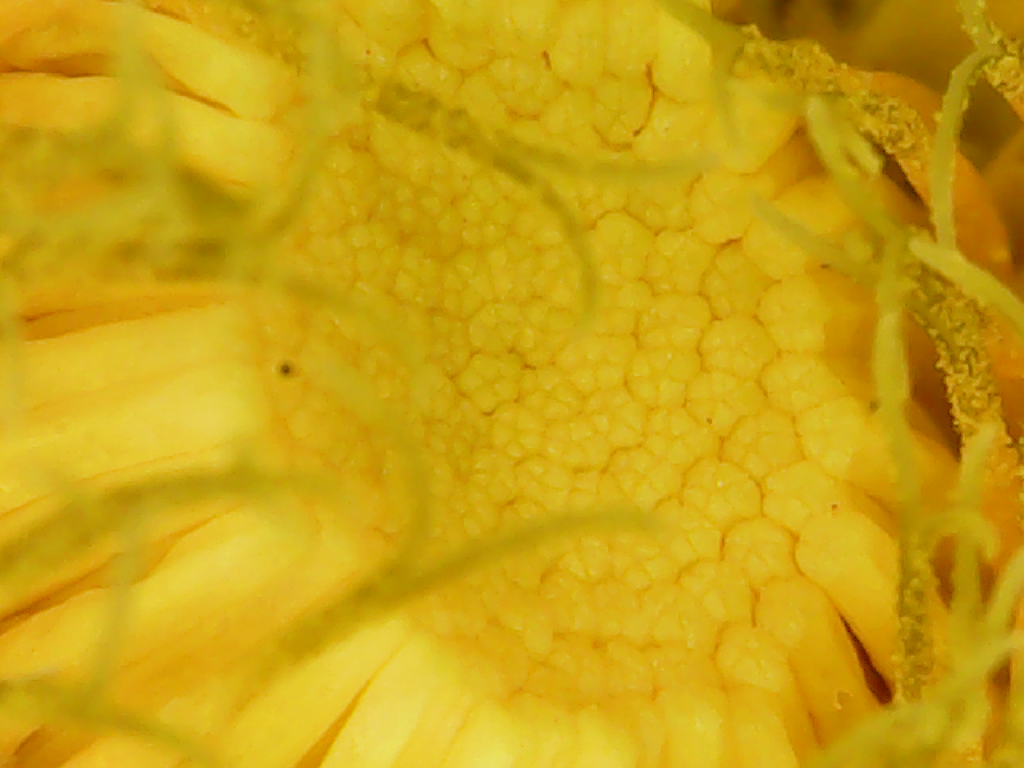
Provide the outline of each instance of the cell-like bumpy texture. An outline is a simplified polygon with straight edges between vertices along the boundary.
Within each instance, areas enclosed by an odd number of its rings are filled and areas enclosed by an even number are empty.
[[[429,455],[433,517],[426,550],[439,553],[563,511],[626,503],[651,512],[661,525],[653,534],[601,532],[515,556],[443,587],[408,609],[416,629],[452,659],[439,683],[434,670],[410,665],[404,685],[467,689],[497,719],[482,730],[525,766],[536,748],[560,765],[586,744],[609,765],[790,765],[878,706],[852,637],[884,680],[893,680],[897,551],[883,506],[892,497],[869,402],[870,298],[789,242],[754,214],[749,195],[757,194],[822,234],[840,237],[855,221],[815,163],[796,120],[738,94],[743,149],[732,151],[711,103],[709,53],[703,41],[649,4],[499,3],[480,12],[471,4],[402,2],[342,5],[342,36],[378,79],[434,94],[447,111],[463,109],[484,129],[586,157],[612,152],[647,161],[670,161],[702,147],[725,151],[725,163],[691,181],[558,179],[555,185],[581,217],[601,278],[597,318],[583,335],[577,329],[580,283],[576,261],[554,215],[531,189],[496,171],[481,153],[455,151],[378,115],[360,114],[331,154],[332,179],[316,202],[315,222],[296,243],[296,260],[340,289],[362,291],[381,301],[427,358],[417,386],[376,349],[319,319],[292,330],[266,320],[268,348],[295,362],[300,377],[276,382],[275,398],[297,445],[326,439],[322,459],[335,462],[350,427],[349,414],[305,383],[340,347],[409,418]],[[478,726],[443,734],[469,760]],[[343,459],[390,478],[360,446]],[[435,692],[408,718],[427,718]],[[922,445],[942,459],[933,436],[921,436]]]
[[[342,534],[320,519],[325,544],[299,558],[275,527],[227,506],[191,516],[163,541],[133,592],[130,637],[112,680],[134,707],[193,724],[241,768],[300,765],[793,767],[878,707],[895,675],[897,558],[890,472],[871,400],[870,353],[871,297],[788,240],[756,213],[755,196],[824,236],[841,240],[857,222],[817,163],[798,119],[767,105],[756,82],[738,82],[731,97],[742,145],[734,147],[715,107],[709,47],[652,2],[617,0],[383,0],[336,3],[337,37],[365,77],[363,96],[330,144],[309,210],[290,236],[282,263],[337,295],[362,297],[384,324],[279,296],[182,310],[169,332],[143,317],[120,325],[141,339],[162,331],[190,340],[167,352],[181,369],[162,373],[161,403],[180,403],[182,443],[140,444],[138,464],[200,444],[213,455],[236,438],[262,432],[292,468],[333,472],[354,500]],[[621,506],[653,516],[653,531],[602,530],[552,540],[463,574],[331,644],[226,715],[218,668],[271,641],[280,628],[373,568],[411,526],[426,497],[429,516],[409,555],[423,564],[563,513]],[[92,657],[67,638],[100,636],[108,594],[87,588],[67,598],[62,592],[0,637],[0,664],[5,674],[31,674],[39,660],[81,672]],[[116,737],[47,739],[50,731],[17,728],[4,741],[42,764],[90,765],[113,759],[163,766],[154,753],[129,751]],[[561,172],[510,139],[582,159],[666,165],[711,149],[717,162],[697,176]],[[550,200],[549,186],[579,219],[600,280],[593,322],[580,326],[581,260]],[[932,478],[948,475],[953,461],[940,432],[917,413],[914,436]],[[425,122],[391,119],[375,99],[398,86],[434,99]],[[395,420],[353,395],[350,368],[364,377]],[[153,418],[136,400],[148,382],[116,392],[122,412]],[[225,367],[197,383],[180,372],[209,359]],[[410,481],[409,461],[423,454],[427,483]],[[235,381],[243,369],[255,372],[263,394]],[[98,349],[117,344],[102,332],[88,337]],[[249,412],[239,404],[262,398],[270,407]],[[78,468],[83,476],[102,474],[102,462]],[[252,363],[239,339],[256,340]],[[187,431],[207,423],[214,438]],[[82,446],[98,445],[81,426]]]

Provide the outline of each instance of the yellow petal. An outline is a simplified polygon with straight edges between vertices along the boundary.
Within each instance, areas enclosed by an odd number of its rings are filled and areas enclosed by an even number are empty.
[[[281,131],[265,123],[228,115],[215,108],[174,93],[165,95],[173,118],[171,130],[176,132],[183,162],[195,170],[230,186],[266,186],[282,180],[292,151],[290,144]],[[37,73],[9,73],[0,75],[0,123],[16,127],[47,129],[70,133],[94,126],[109,116],[118,103],[119,86],[113,77],[99,76],[69,78]],[[164,129],[150,116],[131,121],[132,138],[144,146],[152,146]]]

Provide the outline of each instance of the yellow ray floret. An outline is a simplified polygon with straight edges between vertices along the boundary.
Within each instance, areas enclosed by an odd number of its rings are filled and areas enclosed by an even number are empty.
[[[265,186],[282,180],[291,151],[290,142],[279,127],[269,124],[295,97],[296,76],[285,64],[257,51],[243,51],[172,17],[114,2],[87,0],[78,3],[42,4],[22,18],[16,13],[9,19],[8,37],[0,47],[0,60],[6,73],[0,76],[3,106],[2,123],[18,127],[31,127],[68,132],[96,125],[111,117],[120,101],[130,97],[124,85],[111,78],[117,68],[119,26],[137,32],[143,49],[165,75],[177,95],[169,97],[172,118],[182,133],[180,141],[184,163],[231,186]],[[155,142],[161,131],[157,115],[162,107],[157,102],[147,104],[145,116],[132,117],[132,138],[145,143]]]

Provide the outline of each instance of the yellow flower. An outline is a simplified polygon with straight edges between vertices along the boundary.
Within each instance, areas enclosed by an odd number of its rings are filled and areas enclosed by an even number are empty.
[[[876,317],[872,293],[779,230],[786,220],[861,254],[872,234],[814,148],[828,107],[805,118],[765,97],[782,67],[749,74],[727,86],[732,123],[722,115],[709,43],[652,0],[394,0],[272,7],[266,18],[211,11],[199,2],[37,2],[0,9],[0,121],[11,127],[3,166],[6,281],[17,295],[17,322],[8,323],[0,533],[0,755],[21,766],[175,766],[183,758],[245,768],[300,766],[797,766],[882,708],[896,687],[924,688],[902,610],[898,511],[905,500],[889,457],[887,406],[876,401],[872,346]],[[905,415],[925,507],[945,506],[957,472],[957,450],[923,373]],[[922,214],[898,185],[876,177],[872,194],[910,221]],[[920,602],[941,636],[947,609],[931,583],[919,584]],[[980,743],[972,722],[939,744],[965,753]]]

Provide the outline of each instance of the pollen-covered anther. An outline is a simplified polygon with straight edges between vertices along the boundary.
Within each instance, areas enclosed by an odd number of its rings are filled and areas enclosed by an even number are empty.
[[[958,150],[952,158],[952,177],[947,181],[951,186],[952,215],[957,227],[957,244],[965,255],[1004,278],[1009,275],[1011,260],[1007,227],[1000,216],[995,199],[978,169]],[[864,75],[865,85],[882,97],[891,97],[896,100],[889,108],[908,122],[902,125],[896,123],[895,132],[907,131],[906,143],[912,148],[906,151],[887,148],[921,198],[929,204],[936,200],[929,175],[937,129],[936,117],[942,104],[941,97],[909,77],[887,72],[877,72]]]

